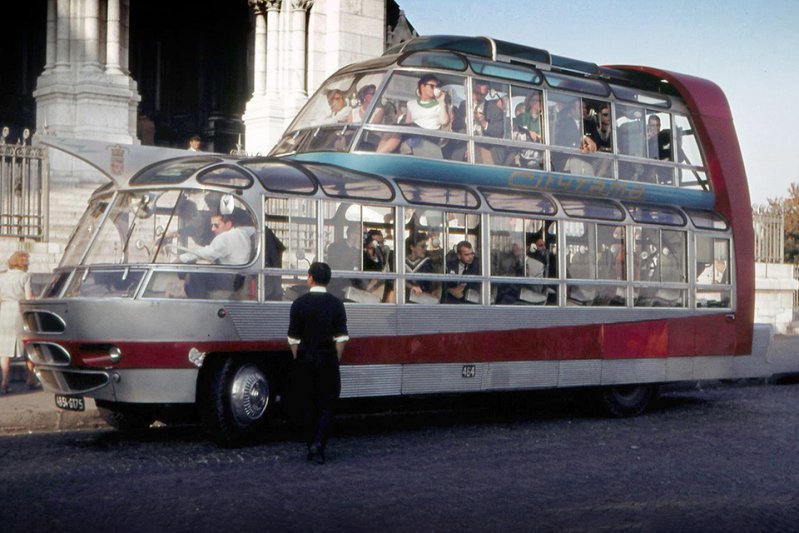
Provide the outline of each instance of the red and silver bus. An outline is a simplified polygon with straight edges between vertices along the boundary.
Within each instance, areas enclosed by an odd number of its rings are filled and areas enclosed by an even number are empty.
[[[583,387],[609,413],[619,416],[641,413],[663,383],[770,375],[766,354],[772,330],[754,324],[753,229],[747,182],[730,110],[723,92],[710,81],[649,67],[604,67],[489,38],[436,36],[413,39],[370,61],[347,66],[328,79],[297,116],[269,157],[240,157],[93,141],[42,138],[41,143],[75,156],[106,174],[110,182],[95,192],[42,296],[23,304],[26,349],[45,388],[55,393],[59,406],[80,408],[88,396],[117,427],[145,426],[179,408],[192,410],[215,441],[232,444],[258,429],[286,396],[291,360],[286,339],[290,303],[304,292],[308,265],[317,260],[329,262],[335,275],[329,289],[346,302],[351,340],[341,363],[343,398]],[[249,255],[222,261],[203,252],[211,244],[210,219],[221,211],[249,241]]]

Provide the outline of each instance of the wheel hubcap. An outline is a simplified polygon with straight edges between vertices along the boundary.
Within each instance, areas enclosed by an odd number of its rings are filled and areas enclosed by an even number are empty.
[[[231,397],[231,409],[234,417],[241,425],[250,425],[264,416],[269,400],[269,384],[263,372],[255,364],[247,364],[238,369],[233,379]]]

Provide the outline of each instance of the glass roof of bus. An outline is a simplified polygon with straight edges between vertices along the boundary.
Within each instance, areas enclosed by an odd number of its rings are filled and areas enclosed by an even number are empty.
[[[400,60],[399,64],[403,66],[426,67],[439,68],[458,71],[464,71],[467,66],[466,61],[459,55],[449,52],[431,52],[425,51],[411,53]]]
[[[131,178],[129,183],[132,185],[160,185],[181,183],[186,180],[197,171],[210,164],[221,162],[221,158],[211,157],[194,157],[174,159],[154,164],[144,169],[136,175]]]
[[[676,209],[663,206],[655,206],[625,203],[624,205],[628,210],[632,218],[635,222],[679,226],[685,225],[686,220],[683,214]]]
[[[609,200],[576,198],[561,196],[557,197],[563,207],[564,211],[570,216],[581,218],[594,218],[607,220],[620,221],[624,220],[625,214],[621,207]]]
[[[253,179],[235,167],[225,165],[204,171],[196,180],[200,183],[210,185],[243,189],[251,187],[253,183]]]
[[[317,185],[310,175],[295,165],[270,159],[256,159],[256,160],[241,161],[241,165],[253,172],[265,188],[273,192],[279,192],[312,195],[317,191]]]
[[[383,55],[390,55],[398,53],[420,50],[440,49],[441,50],[450,50],[467,54],[476,55],[488,58],[493,58],[493,48],[491,39],[483,37],[470,37],[446,35],[435,35],[415,38],[395,46],[386,51]]]
[[[494,190],[486,188],[480,188],[480,192],[484,195],[489,206],[496,211],[503,211],[523,213],[530,213],[542,215],[552,215],[556,213],[557,209],[554,203],[542,194],[538,193],[512,191]]]
[[[305,163],[304,167],[310,171],[319,182],[324,192],[329,196],[341,198],[366,199],[389,201],[394,198],[394,190],[384,179],[376,176],[355,171],[336,166],[317,163]]]
[[[467,188],[451,185],[426,183],[408,180],[396,180],[398,185],[404,198],[411,203],[473,209],[480,207],[480,201],[476,194]]]

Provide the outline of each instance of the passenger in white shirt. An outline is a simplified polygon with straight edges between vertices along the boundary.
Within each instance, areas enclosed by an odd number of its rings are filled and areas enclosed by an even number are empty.
[[[180,260],[184,263],[191,262],[197,259],[202,259],[224,265],[240,265],[249,262],[252,250],[251,237],[255,230],[253,226],[243,227],[235,227],[230,216],[216,214],[211,217],[211,227],[215,236],[209,245],[188,251],[180,255]]]
[[[250,261],[252,248],[251,237],[255,232],[255,228],[251,226],[235,227],[231,216],[216,214],[211,217],[211,226],[215,236],[209,245],[187,251],[179,256],[181,262],[186,263],[201,259],[223,265],[243,265]],[[238,291],[244,284],[245,278],[243,274],[199,272],[193,272],[187,275],[185,286],[186,297],[198,299],[205,299],[210,297],[235,298]],[[221,296],[216,296],[210,291],[223,291]]]

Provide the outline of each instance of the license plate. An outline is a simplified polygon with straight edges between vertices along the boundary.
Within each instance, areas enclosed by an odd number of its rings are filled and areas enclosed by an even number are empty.
[[[55,396],[55,405],[61,409],[71,411],[85,411],[85,401],[83,397],[57,394]]]

